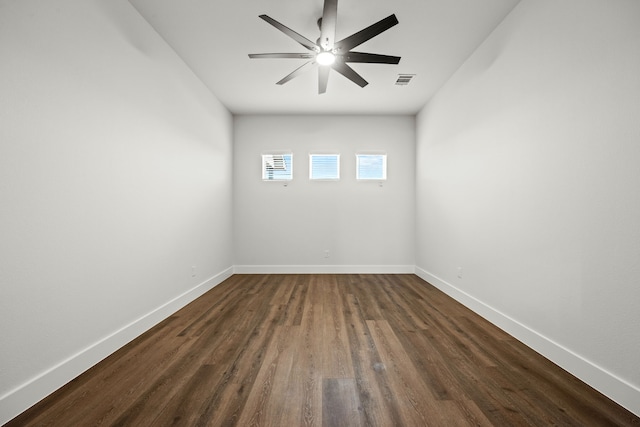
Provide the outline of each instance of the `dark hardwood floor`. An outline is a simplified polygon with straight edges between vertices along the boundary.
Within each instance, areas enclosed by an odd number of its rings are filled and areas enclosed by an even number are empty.
[[[8,423],[7,426],[287,426],[455,426],[459,425],[534,426],[560,425],[571,426],[640,425],[640,419],[630,413],[414,275],[235,275]]]

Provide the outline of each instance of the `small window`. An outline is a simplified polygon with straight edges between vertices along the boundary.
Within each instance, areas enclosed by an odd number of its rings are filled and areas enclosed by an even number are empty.
[[[356,157],[357,164],[356,165],[356,178],[359,180],[387,180],[387,156],[383,154],[357,154]]]
[[[266,181],[288,180],[292,180],[292,154],[264,154],[262,157],[262,179]]]
[[[339,180],[340,176],[339,172],[340,168],[340,154],[310,154],[310,180]]]

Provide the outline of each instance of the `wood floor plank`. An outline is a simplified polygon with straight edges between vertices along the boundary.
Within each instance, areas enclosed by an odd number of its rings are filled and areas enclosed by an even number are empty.
[[[290,379],[290,388],[292,395],[289,400],[290,408],[290,416],[283,425],[318,426],[322,425],[322,401],[321,392],[323,373],[323,351],[324,343],[322,329],[325,306],[321,303],[315,304],[311,303],[323,301],[310,296],[301,320],[301,332],[293,375]]]
[[[344,316],[344,304],[339,292],[336,280],[327,280],[324,285],[325,287],[324,291],[325,295],[323,317],[322,321],[318,326],[322,329],[323,343],[321,349],[323,356],[323,376],[326,378],[354,378],[354,373],[350,351],[350,346]]]
[[[382,362],[367,326],[360,304],[353,294],[346,294],[348,311],[345,312],[346,320],[350,326],[348,330],[351,349],[352,360],[362,413],[362,418],[367,426],[378,426],[401,425],[401,420],[393,394],[388,383],[388,379],[381,370]]]
[[[298,415],[299,411],[295,410],[300,406],[293,399],[299,395],[291,385],[297,383],[298,379],[294,367],[294,361],[300,352],[301,330],[302,326],[290,326],[283,330],[283,341],[286,343],[282,349],[281,360],[277,363],[272,386],[265,414],[269,424],[278,425],[290,425],[291,420],[299,421]],[[293,425],[301,425],[298,422]]]
[[[224,307],[216,311],[216,322],[211,322],[209,328],[195,333],[188,347],[174,358],[174,362],[163,369],[152,371],[159,374],[143,394],[114,421],[112,425],[134,425],[153,418],[162,413],[178,391],[182,389],[190,382],[200,366],[205,365],[214,365],[218,367],[226,367],[231,365],[233,358],[233,352],[227,351],[230,347],[224,343],[232,342],[236,345],[251,338],[245,330],[252,326],[258,326],[246,321],[255,317],[242,318],[239,323],[231,314],[233,311],[231,307]],[[249,299],[245,297],[239,299],[245,302],[244,310],[253,309],[261,313],[265,313],[268,307],[263,305],[256,307],[254,304],[255,298]],[[224,381],[224,377],[220,377],[220,381]],[[262,318],[263,314],[257,317]]]
[[[596,426],[640,426],[640,418],[616,404],[415,275],[234,275],[8,423],[5,427],[130,426],[338,426],[502,426],[539,425]]]
[[[180,376],[188,367],[180,362],[192,354],[191,349],[191,340],[182,336],[173,347],[166,349],[155,346],[144,352],[129,363],[123,362],[116,364],[116,370],[108,372],[99,382],[94,383],[92,387],[83,387],[85,399],[84,403],[75,402],[89,410],[85,414],[65,410],[59,414],[53,413],[53,417],[64,417],[69,424],[81,425],[85,423],[92,425],[118,425],[118,419],[127,419],[132,412],[144,402],[149,402],[149,396],[153,396],[157,390],[166,390],[167,380],[175,375]],[[140,372],[141,357],[148,357],[144,363],[148,363],[159,368],[154,370],[147,370]],[[102,399],[105,394],[112,396],[110,405],[104,405]],[[149,384],[155,384],[154,388],[149,388]],[[154,347],[158,354],[153,354]]]
[[[375,278],[370,275],[357,275],[355,276],[348,276],[346,281],[344,283],[348,284],[350,292],[358,299],[363,317],[366,320],[380,320],[385,319],[381,309],[384,309],[384,304],[380,301],[376,299],[375,294],[378,291],[374,283]]]
[[[296,288],[296,283],[297,275],[282,275],[282,280],[277,282],[273,287],[273,294],[270,300],[270,304],[274,305],[278,305],[285,306],[289,301],[293,292]]]
[[[259,372],[262,368],[268,351],[273,342],[283,314],[283,310],[281,306],[266,304],[253,316],[248,317],[251,321],[246,328],[244,337],[239,342],[231,343],[226,348],[230,363],[217,365],[220,379],[200,415],[197,425],[201,426],[212,425],[235,425],[240,417]],[[256,301],[265,301],[260,295],[256,297]]]
[[[462,390],[467,399],[474,401],[492,423],[496,425],[529,425],[532,423],[527,418],[509,398],[499,386],[491,378],[486,376],[484,368],[479,368],[471,363],[458,351],[457,346],[450,341],[441,331],[431,329],[427,331],[419,331],[428,345],[440,353],[446,364],[446,368],[451,374],[452,381]]]
[[[389,302],[394,308],[393,312],[394,314],[393,320],[387,317],[387,321],[394,321],[398,328],[406,330],[426,329],[429,325],[420,314],[424,307],[422,298],[416,293],[407,288],[402,282],[398,282],[396,277],[391,275],[380,275],[381,286],[387,295]]]
[[[459,408],[460,420],[460,424],[471,426],[490,426],[494,425],[487,417],[477,405],[475,401],[468,399],[462,399],[458,400],[452,400],[450,404],[456,404]]]
[[[299,334],[299,326],[277,326],[273,339],[267,349],[263,362],[248,396],[238,421],[238,425],[247,426],[277,424],[279,418],[278,411],[284,409],[284,403],[280,394],[272,392],[275,388],[278,392],[278,385],[283,379],[276,374],[285,375],[288,379],[294,354],[291,350],[291,344],[296,341],[291,336]],[[278,418],[268,418],[269,416]]]
[[[327,378],[323,380],[322,395],[322,401],[323,427],[356,427],[364,425],[359,410],[359,404],[356,381],[354,379],[336,378]]]
[[[443,408],[448,410],[452,408],[439,405],[434,396],[426,385],[393,331],[387,321],[366,321],[377,349],[380,354],[383,365],[382,369],[389,372],[389,381],[393,392],[397,399],[400,415],[403,421],[403,425],[427,426],[432,425],[444,425],[448,419],[452,419],[449,414],[444,412]]]
[[[287,303],[284,306],[285,310],[283,320],[284,323],[288,325],[300,325],[304,308],[304,303],[306,299],[306,295],[309,289],[309,281],[304,278],[304,276],[295,276],[296,283]]]
[[[422,376],[427,385],[436,398],[440,400],[463,400],[468,398],[449,369],[447,363],[444,359],[443,355],[433,347],[420,331],[398,331],[398,338],[401,342],[415,366],[422,374]]]
[[[153,424],[161,426],[179,425],[183,426],[194,425],[198,422],[200,415],[208,400],[210,391],[214,389],[219,379],[218,370],[215,365],[201,365],[194,373],[186,384],[178,388],[173,396],[158,412],[153,420]],[[132,425],[133,423],[130,419],[120,425]]]

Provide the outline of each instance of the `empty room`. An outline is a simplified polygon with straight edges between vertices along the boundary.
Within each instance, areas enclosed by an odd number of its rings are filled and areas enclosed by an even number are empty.
[[[640,2],[636,0],[307,0],[187,1],[157,0],[0,0],[0,426],[262,426],[640,425]]]

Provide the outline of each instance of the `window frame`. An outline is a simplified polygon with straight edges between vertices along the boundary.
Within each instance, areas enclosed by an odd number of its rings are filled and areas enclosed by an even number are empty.
[[[356,166],[355,164],[356,172],[356,180],[360,182],[367,182],[376,181],[374,182],[386,181],[388,178],[387,170],[388,162],[388,157],[386,153],[363,152],[359,153],[356,153]],[[382,156],[382,177],[375,177],[369,178],[360,176],[360,157],[372,157],[374,156]]]
[[[269,152],[267,153],[261,153],[261,177],[263,182],[287,182],[293,180],[293,152]],[[268,178],[267,174],[267,170],[266,166],[268,157],[274,157],[276,156],[282,156],[285,164],[285,172],[287,171],[286,166],[287,166],[287,162],[285,158],[287,155],[289,158],[289,175],[286,177],[278,177]]]
[[[314,181],[340,181],[340,159],[341,155],[338,153],[309,153],[309,180]],[[314,157],[326,157],[328,156],[335,156],[336,160],[336,177],[314,177]]]

